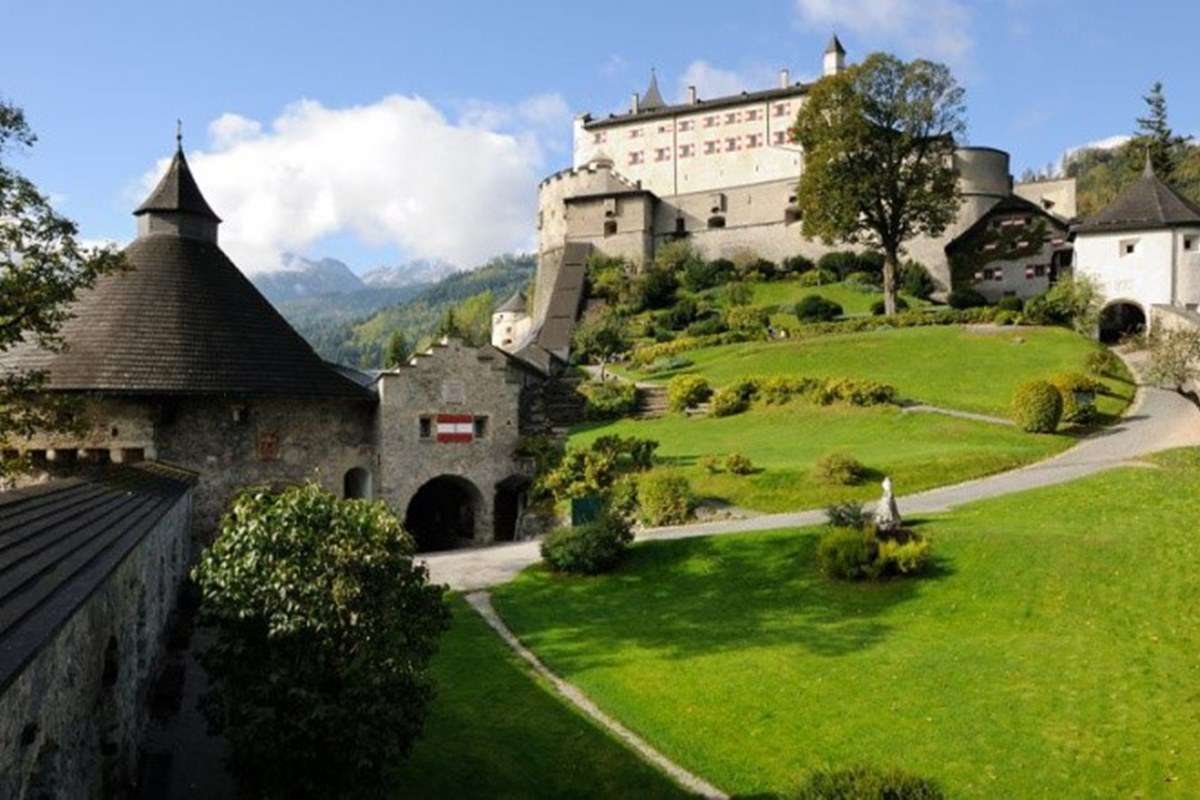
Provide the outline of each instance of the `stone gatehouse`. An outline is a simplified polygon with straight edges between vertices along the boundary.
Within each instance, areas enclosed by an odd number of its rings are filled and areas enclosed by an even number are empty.
[[[67,349],[52,353],[27,342],[0,356],[0,368],[46,371],[48,391],[79,399],[88,430],[72,436],[46,434],[3,443],[9,454],[22,453],[33,462],[35,480],[98,465],[155,459],[196,472],[195,525],[200,532],[212,531],[235,491],[247,485],[316,481],[339,496],[383,499],[408,522],[423,550],[512,538],[524,510],[523,493],[529,478],[527,463],[516,456],[523,402],[558,366],[556,357],[535,345],[514,356],[488,345],[478,348],[445,341],[398,369],[373,374],[324,362],[248,281],[217,244],[220,220],[203,198],[180,147],[160,184],[136,212],[139,236],[124,250],[130,270],[102,277],[93,288],[81,294],[61,332]]]

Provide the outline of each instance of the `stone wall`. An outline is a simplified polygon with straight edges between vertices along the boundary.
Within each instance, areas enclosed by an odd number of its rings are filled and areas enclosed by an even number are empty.
[[[381,478],[377,492],[402,518],[418,489],[437,477],[452,476],[466,481],[477,491],[473,540],[479,543],[492,542],[497,483],[522,473],[522,464],[515,456],[520,434],[520,399],[526,376],[501,353],[490,347],[474,348],[453,340],[433,347],[428,355],[419,355],[414,364],[380,376],[380,404],[376,422]],[[484,421],[468,442],[438,442],[436,430],[438,414],[465,416]]]
[[[145,699],[167,622],[187,565],[192,499],[190,493],[182,496],[109,576],[0,695],[0,798],[106,798],[123,796],[137,775],[138,739],[145,720]]]

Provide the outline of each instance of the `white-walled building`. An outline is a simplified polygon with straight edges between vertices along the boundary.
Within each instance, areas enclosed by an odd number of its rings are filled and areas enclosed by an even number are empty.
[[[494,311],[492,317],[491,344],[508,352],[513,352],[521,347],[531,332],[532,320],[527,309],[527,300],[523,292],[518,291]]]
[[[1153,321],[1156,307],[1195,311],[1200,304],[1200,207],[1185,198],[1155,175],[1148,158],[1143,175],[1104,209],[1074,227],[1074,261],[1076,274],[1094,278],[1106,301],[1100,332],[1103,339],[1113,340]]]

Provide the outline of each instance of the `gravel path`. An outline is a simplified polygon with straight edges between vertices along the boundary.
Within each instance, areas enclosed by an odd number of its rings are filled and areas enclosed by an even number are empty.
[[[1130,465],[1145,455],[1170,448],[1200,445],[1200,413],[1192,402],[1177,393],[1142,385],[1131,407],[1121,421],[1081,441],[1078,445],[1053,458],[1008,472],[898,498],[901,509],[905,514],[942,512],[965,503],[1070,481],[1112,468]],[[480,589],[510,581],[518,572],[539,560],[538,542],[532,541],[425,556],[433,580],[461,591]],[[675,539],[739,533],[818,524],[825,520],[822,509],[645,530],[636,535],[638,540]],[[1135,372],[1140,358],[1127,358]]]
[[[663,755],[630,730],[603,712],[582,691],[553,672],[520,642],[495,611],[487,592],[479,591],[467,595],[466,600],[513,651],[530,664],[535,671],[552,684],[556,691],[585,714],[626,744],[642,758],[665,772],[683,788],[701,797],[716,800],[726,800],[728,796],[701,778],[688,771]]]

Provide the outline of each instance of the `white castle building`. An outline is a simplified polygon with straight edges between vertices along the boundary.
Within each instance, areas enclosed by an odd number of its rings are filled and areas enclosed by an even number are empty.
[[[584,260],[593,248],[611,256],[622,256],[638,267],[651,261],[661,243],[685,237],[707,258],[728,257],[747,252],[776,261],[800,254],[816,259],[832,248],[802,236],[795,192],[804,166],[802,149],[788,135],[810,86],[793,80],[784,68],[775,88],[705,99],[691,86],[681,102],[671,104],[664,100],[653,72],[646,92],[633,95],[628,111],[599,118],[583,113],[574,122],[573,165],[544,179],[539,186],[538,229],[539,263],[528,338],[535,341],[547,318],[569,244],[575,247],[572,260]],[[994,299],[1005,295],[1030,296],[1046,289],[1067,250],[1067,224],[1076,215],[1074,179],[1014,185],[1007,153],[991,147],[961,147],[955,153],[964,198],[957,220],[939,238],[910,241],[907,254],[925,265],[942,291],[950,290],[952,253],[991,227],[1045,223],[1051,234],[1045,248],[1008,262],[991,263],[968,276],[967,282]],[[835,36],[823,55],[823,74],[836,74],[845,68],[845,50]]]

